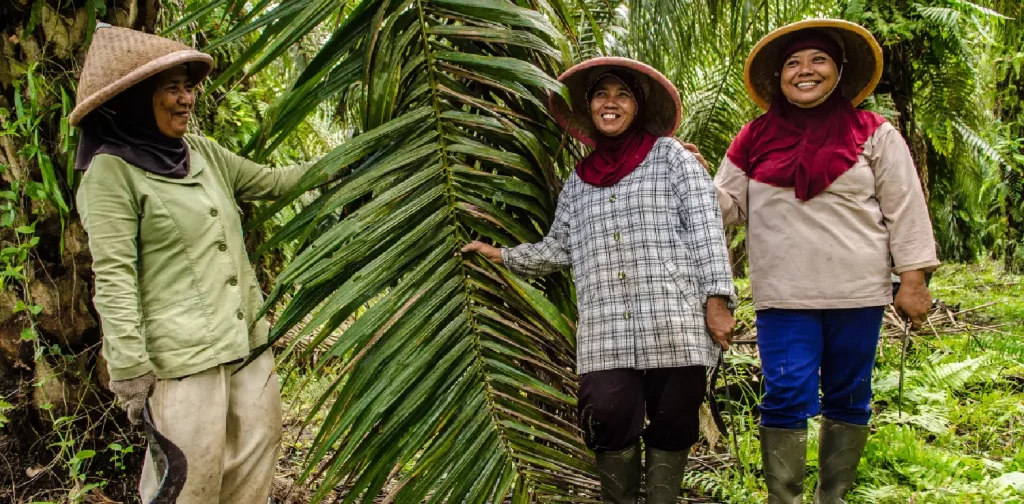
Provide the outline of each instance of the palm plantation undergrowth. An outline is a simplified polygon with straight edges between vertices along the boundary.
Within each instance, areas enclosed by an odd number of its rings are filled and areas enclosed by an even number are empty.
[[[987,262],[974,266],[945,265],[932,280],[933,293],[941,301],[931,317],[932,325],[911,333],[906,358],[903,403],[900,409],[898,387],[900,363],[899,329],[889,315],[876,363],[873,431],[858,473],[858,485],[850,499],[850,503],[903,503],[1024,502],[1024,456],[1019,449],[1024,418],[1024,329],[1024,277],[1007,274],[999,263]],[[738,311],[742,327],[736,350],[728,353],[725,378],[718,383],[718,397],[730,428],[736,426],[739,457],[733,455],[731,441],[707,422],[684,481],[684,494],[693,502],[763,503],[765,497],[756,427],[760,369],[750,341],[755,336],[748,290]],[[292,477],[308,460],[316,427],[329,413],[316,410],[316,403],[345,367],[344,360],[324,366],[322,374],[308,375],[301,366],[294,367],[285,394],[287,427],[280,473],[286,475],[276,493],[283,501],[306,502],[312,493]],[[807,496],[816,484],[816,420],[812,420],[809,446]],[[349,489],[343,485],[334,488],[332,495],[344,495]],[[308,414],[313,416],[310,426],[302,425]],[[743,290],[747,283],[741,279],[737,282]],[[952,313],[956,324],[946,319]]]

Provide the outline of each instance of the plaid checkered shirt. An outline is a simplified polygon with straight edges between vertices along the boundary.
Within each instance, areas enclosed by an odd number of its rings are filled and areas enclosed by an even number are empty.
[[[541,276],[569,266],[573,267],[579,307],[577,373],[623,368],[644,369],[697,365],[716,366],[720,350],[706,330],[704,308],[708,296],[729,296],[731,306],[735,304],[735,294],[720,208],[712,180],[693,155],[671,138],[660,138],[642,163],[632,172],[612,187],[596,187],[585,183],[573,172],[560,194],[552,227],[542,241],[501,249],[504,265],[520,277]]]

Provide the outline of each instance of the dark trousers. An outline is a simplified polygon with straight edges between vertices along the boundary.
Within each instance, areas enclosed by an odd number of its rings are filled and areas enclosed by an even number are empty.
[[[642,435],[646,446],[667,451],[687,450],[697,441],[699,434],[699,409],[705,397],[707,376],[707,369],[704,365],[644,370],[619,369],[591,372],[582,377],[579,401],[579,415],[587,447],[597,452],[621,450],[633,445]],[[645,426],[645,417],[649,419],[649,425]]]
[[[871,415],[871,383],[874,360],[884,312],[884,306],[851,309],[801,310],[770,309],[758,311],[756,317],[757,337],[765,387],[765,393],[760,406],[762,425],[767,427],[797,429],[807,428],[807,419],[820,413],[831,419],[859,425],[867,425]]]

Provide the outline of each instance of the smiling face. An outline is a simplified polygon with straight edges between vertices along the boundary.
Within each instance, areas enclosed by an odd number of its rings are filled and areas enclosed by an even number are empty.
[[[822,102],[835,87],[838,81],[838,69],[836,64],[830,56],[819,49],[809,48],[794,53],[784,60],[781,76],[781,89],[786,98],[792,103],[798,106],[808,108],[816,106]]]
[[[156,83],[152,99],[152,104],[156,123],[160,131],[165,135],[172,138],[182,138],[187,132],[189,118],[195,102],[195,95],[192,83],[185,66],[179,66],[167,70],[159,74],[155,78]]]
[[[602,134],[609,137],[616,137],[626,131],[634,121],[637,111],[637,103],[628,87],[616,78],[607,76],[597,82],[594,87],[594,91],[589,103],[592,120],[597,130]]]

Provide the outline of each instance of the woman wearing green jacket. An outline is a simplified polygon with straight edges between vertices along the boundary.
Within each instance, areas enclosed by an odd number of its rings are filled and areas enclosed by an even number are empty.
[[[104,26],[96,31],[81,74],[77,105],[69,121],[82,132],[75,168],[84,172],[77,194],[78,209],[88,234],[96,285],[94,302],[103,324],[103,353],[110,373],[110,386],[134,423],[140,423],[144,403],[149,397],[154,426],[185,453],[188,465],[187,479],[177,503],[258,503],[268,501],[281,434],[280,390],[270,351],[243,368],[238,367],[252,349],[267,342],[269,323],[256,317],[263,298],[243,243],[238,200],[274,198],[294,187],[309,165],[273,170],[235,155],[202,136],[185,134],[195,99],[194,86],[210,73],[213,58],[171,40],[127,29]],[[161,484],[148,452],[139,489],[145,503]]]

